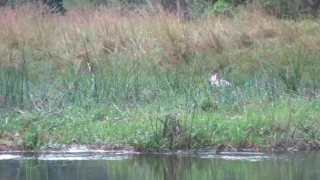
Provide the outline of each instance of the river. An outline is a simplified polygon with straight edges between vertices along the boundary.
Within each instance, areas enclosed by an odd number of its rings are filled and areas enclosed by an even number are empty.
[[[316,151],[310,151],[279,153],[229,153],[190,155],[184,154],[147,154],[127,152],[104,152],[100,151],[84,152],[48,152],[44,153],[26,152],[0,152],[0,180],[88,180],[98,180],[102,179],[111,180],[149,180],[154,179],[175,180],[177,179],[186,180],[190,179],[195,180],[252,180],[320,180],[320,153]]]

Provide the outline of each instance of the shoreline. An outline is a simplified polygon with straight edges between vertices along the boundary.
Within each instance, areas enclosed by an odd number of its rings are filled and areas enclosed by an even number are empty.
[[[276,147],[260,150],[262,148],[242,148],[234,150],[228,150],[220,148],[210,148],[205,148],[198,150],[197,149],[191,150],[184,150],[170,151],[156,152],[158,151],[151,152],[137,151],[134,147],[122,148],[113,149],[109,147],[102,146],[78,145],[72,144],[74,145],[61,145],[61,148],[53,149],[47,148],[49,149],[35,149],[31,150],[8,147],[3,147],[3,144],[0,144],[0,154],[5,153],[29,153],[27,152],[34,153],[78,153],[95,152],[100,153],[98,152],[104,153],[102,152],[109,153],[118,153],[141,154],[188,154],[192,155],[199,154],[209,154],[232,153],[280,153],[291,152],[312,151],[316,151],[320,150],[320,145],[312,147],[299,147],[301,148],[288,147],[285,151],[285,148],[280,147]]]

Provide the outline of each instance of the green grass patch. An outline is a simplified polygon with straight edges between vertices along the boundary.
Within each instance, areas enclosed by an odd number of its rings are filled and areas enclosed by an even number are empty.
[[[212,19],[200,18],[193,21],[181,22],[172,16],[139,14],[128,17],[120,16],[109,9],[79,11],[75,9],[69,11],[67,16],[46,15],[39,17],[26,10],[25,15],[18,11],[4,10],[0,19],[4,25],[0,29],[0,117],[0,148],[33,149],[58,149],[67,144],[81,144],[108,149],[132,148],[141,151],[162,152],[182,150],[195,152],[204,151],[254,149],[254,150],[319,148],[319,117],[320,108],[319,95],[319,84],[320,58],[318,31],[312,30],[319,27],[318,19],[301,21],[277,20],[257,14],[252,21],[243,12],[236,14],[238,18],[228,19],[216,17]],[[227,80],[231,83],[232,87],[211,87],[207,77],[208,70],[219,70],[219,78]],[[10,18],[17,18],[15,24],[6,20]]]

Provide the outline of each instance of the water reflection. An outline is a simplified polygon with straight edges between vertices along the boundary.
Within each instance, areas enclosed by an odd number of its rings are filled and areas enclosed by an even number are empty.
[[[117,179],[121,180],[126,179],[164,179],[168,180],[183,179],[191,179],[200,180],[204,179],[233,180],[250,180],[271,179],[276,180],[293,179],[320,179],[320,172],[318,172],[320,165],[320,156],[318,152],[313,151],[311,152],[290,152],[286,154],[240,154],[198,155],[186,156],[188,155],[158,155],[115,153],[63,153],[37,154],[33,153],[21,154],[0,154],[0,180],[22,179],[33,180],[44,180],[48,179],[53,180],[72,179]]]

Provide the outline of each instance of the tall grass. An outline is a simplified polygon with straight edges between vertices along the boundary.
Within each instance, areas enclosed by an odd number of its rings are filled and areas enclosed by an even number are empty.
[[[298,144],[313,142],[315,147],[319,140],[318,126],[319,104],[317,100],[319,96],[318,76],[320,64],[317,60],[319,56],[319,31],[313,30],[319,27],[317,20],[296,22],[272,19],[258,12],[239,12],[233,20],[222,17],[213,17],[184,22],[180,21],[173,16],[162,13],[150,15],[142,10],[137,13],[130,12],[126,14],[116,9],[70,9],[65,17],[52,14],[39,15],[26,7],[15,11],[8,9],[1,11],[0,46],[0,86],[1,117],[8,120],[0,122],[1,128],[0,139],[23,140],[17,147],[23,148],[49,148],[55,144],[83,143],[108,148],[126,148],[132,146],[137,149],[148,151],[164,151],[224,148],[232,150],[239,148],[255,148],[285,147],[282,141],[288,144],[298,139],[305,139]],[[233,87],[210,87],[207,77],[206,69],[215,69],[221,72],[219,76],[231,82]],[[299,93],[291,93],[288,89]],[[11,135],[15,131],[19,132],[15,135]]]

